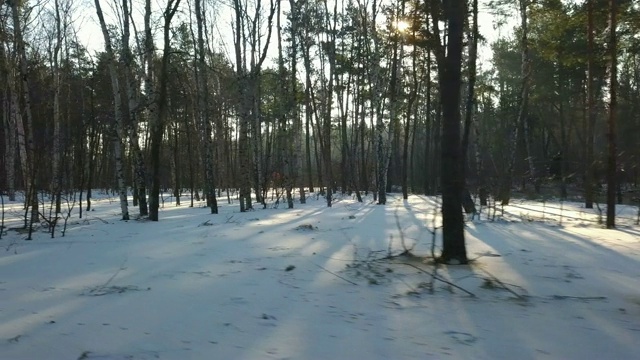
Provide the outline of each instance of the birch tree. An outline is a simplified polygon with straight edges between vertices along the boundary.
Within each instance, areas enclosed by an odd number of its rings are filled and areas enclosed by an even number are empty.
[[[122,141],[124,134],[123,124],[124,118],[124,113],[122,101],[121,87],[119,81],[119,75],[117,69],[117,62],[113,48],[110,35],[104,17],[100,2],[100,0],[95,0],[96,11],[100,24],[103,36],[106,55],[108,59],[108,64],[114,100],[114,119],[111,131],[111,140],[113,148],[115,164],[116,177],[122,215],[122,220],[129,220],[127,193],[127,187],[125,182],[124,173],[123,145]]]

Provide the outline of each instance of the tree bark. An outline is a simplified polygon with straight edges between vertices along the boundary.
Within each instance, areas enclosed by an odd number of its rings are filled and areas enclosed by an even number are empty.
[[[293,123],[294,148],[292,162],[292,169],[293,185],[299,188],[300,203],[305,205],[306,199],[305,188],[301,179],[303,165],[301,159],[302,153],[302,120],[300,114],[297,97],[298,89],[297,66],[297,52],[298,48],[297,39],[298,28],[300,19],[300,11],[299,4],[294,0],[290,0],[291,16],[291,70],[291,96],[289,100],[291,103]]]
[[[594,80],[595,76],[594,51],[594,31],[593,2],[596,0],[587,0],[588,21],[587,28],[588,49],[587,90],[587,113],[586,136],[585,182],[584,190],[585,192],[585,208],[593,209],[594,201],[594,184],[595,180],[594,167],[594,133],[596,114]]]
[[[462,159],[461,170],[464,178],[466,179],[466,174],[468,166],[468,152],[471,127],[475,116],[476,104],[476,95],[475,90],[477,67],[477,49],[479,33],[478,30],[478,0],[473,0],[472,4],[473,10],[472,28],[470,29],[468,68],[469,73],[467,99],[465,109],[465,113],[464,130],[462,140]],[[470,213],[475,213],[475,207],[473,202],[465,203],[465,212]],[[464,193],[469,194],[466,190]]]
[[[15,95],[15,88],[13,79],[10,76],[9,58],[4,50],[4,46],[0,46],[0,59],[6,65],[1,69],[4,83],[2,98],[2,114],[4,127],[5,145],[5,167],[7,187],[7,193],[9,201],[15,201],[16,183],[16,138],[17,134],[16,127],[16,112],[13,108],[16,104],[12,100]]]
[[[19,72],[21,80],[22,90],[22,96],[24,103],[28,132],[25,131],[25,127],[18,106],[17,96],[13,98],[15,101],[13,108],[16,112],[17,127],[19,142],[24,142],[24,144],[20,144],[23,169],[23,175],[26,195],[25,202],[25,208],[31,207],[30,225],[39,220],[37,191],[35,157],[34,151],[32,106],[29,83],[28,63],[20,18],[20,12],[18,4],[16,0],[8,0],[7,3],[11,6],[14,29],[14,40],[15,52],[19,60]],[[31,240],[31,234],[32,226],[29,226],[29,231],[28,239]]]
[[[111,138],[114,154],[118,190],[122,215],[122,220],[129,220],[128,204],[127,199],[127,191],[124,176],[124,163],[122,147],[123,129],[123,116],[121,92],[117,70],[117,65],[109,34],[100,4],[100,0],[95,0],[96,10],[100,23],[105,45],[105,49],[108,59],[108,64],[114,99],[115,112],[113,126],[111,130]]]
[[[205,183],[204,189],[207,203],[211,210],[211,214],[218,214],[218,209],[217,200],[215,190],[216,185],[213,167],[214,160],[213,156],[212,127],[207,106],[207,102],[209,98],[209,89],[207,75],[207,69],[205,60],[204,31],[205,12],[203,11],[202,0],[195,0],[195,8],[197,23],[197,42],[195,75],[197,90],[198,108],[197,110],[198,124],[202,133],[201,139],[203,146],[202,162],[204,167]]]
[[[609,64],[609,73],[610,77],[609,88],[609,111],[607,135],[608,141],[607,166],[607,208],[606,227],[609,229],[615,228],[616,191],[617,155],[616,133],[617,113],[617,92],[618,88],[617,69],[618,62],[617,59],[617,33],[616,29],[617,25],[617,0],[609,0],[609,22],[608,47],[610,59]]]
[[[148,216],[148,208],[146,194],[146,168],[143,154],[140,148],[138,130],[138,117],[139,107],[137,96],[137,83],[132,69],[133,57],[129,46],[130,32],[130,17],[129,0],[122,0],[122,4],[123,16],[122,15],[123,27],[122,44],[123,48],[121,57],[124,68],[124,78],[127,87],[126,90],[128,101],[129,124],[128,125],[131,149],[133,153],[134,169],[134,191],[137,199],[140,216]]]
[[[442,208],[443,218],[443,250],[440,261],[450,264],[464,264],[468,263],[464,234],[464,223],[461,198],[464,184],[464,174],[461,168],[462,159],[460,139],[460,96],[462,55],[464,24],[464,19],[466,15],[466,0],[451,0],[445,10],[449,26],[447,46],[447,54],[442,65],[443,73],[440,79],[441,99],[443,115],[442,136],[442,167],[441,181],[443,200]]]
[[[163,32],[164,36],[164,46],[158,84],[157,112],[156,117],[151,119],[150,129],[150,139],[151,169],[152,175],[151,188],[149,200],[149,220],[154,221],[159,221],[160,171],[160,149],[162,144],[164,129],[167,113],[167,93],[168,73],[171,51],[170,24],[180,4],[181,0],[168,0],[163,16],[164,18]]]
[[[61,179],[62,175],[61,168],[61,163],[62,151],[60,101],[61,79],[60,61],[59,57],[62,44],[62,20],[60,14],[60,7],[59,0],[54,0],[55,26],[55,42],[53,52],[52,66],[53,86],[53,121],[54,125],[52,157],[52,168],[51,191],[55,204],[55,216],[61,212],[60,206],[61,188]]]

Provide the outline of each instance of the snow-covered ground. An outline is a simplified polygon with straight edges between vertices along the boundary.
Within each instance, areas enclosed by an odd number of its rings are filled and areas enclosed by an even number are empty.
[[[484,216],[466,224],[467,253],[474,260],[470,266],[435,266],[429,260],[437,199],[412,195],[408,201],[392,195],[386,207],[342,197],[329,209],[316,197],[290,211],[283,206],[239,214],[238,204],[223,204],[220,215],[212,215],[203,207],[192,208],[165,203],[158,222],[119,220],[117,200],[105,198],[94,202],[95,209],[82,218],[72,217],[66,236],[52,239],[40,229],[29,242],[16,230],[7,230],[0,241],[0,359],[497,359],[631,359],[640,357],[640,227],[635,225],[637,207],[619,207],[619,229],[607,231],[597,224],[597,215],[575,203],[517,201],[497,212],[494,222]],[[19,227],[20,203],[6,204],[6,227]],[[399,256],[407,248],[420,257]],[[439,232],[435,252],[440,253]]]

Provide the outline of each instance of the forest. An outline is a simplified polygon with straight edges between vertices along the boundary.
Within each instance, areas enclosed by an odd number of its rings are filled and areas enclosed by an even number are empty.
[[[9,0],[0,3],[0,52],[2,131],[0,191],[11,201],[19,191],[25,193],[25,226],[43,217],[54,222],[70,200],[89,212],[93,189],[105,189],[119,194],[122,219],[144,216],[156,222],[163,193],[192,202],[205,198],[211,213],[217,213],[217,200],[237,201],[241,212],[272,202],[302,203],[311,195],[323,196],[330,207],[333,193],[372,194],[379,204],[385,204],[387,193],[438,195],[454,194],[453,212],[459,212],[469,194],[483,206],[489,201],[508,204],[513,195],[537,200],[547,197],[584,201],[587,208],[608,202],[607,227],[614,227],[615,203],[638,203],[637,185],[640,178],[640,6],[632,0],[588,0],[580,2],[549,0],[452,1],[312,0],[232,0],[228,1],[166,0],[160,4],[149,1]],[[101,45],[92,51],[81,41],[83,16],[88,15],[101,29],[91,37]],[[492,25],[479,26],[479,14],[492,14],[494,28],[515,26],[493,42],[486,40]],[[490,58],[479,62],[480,49],[489,49]],[[46,204],[41,194],[49,194],[53,200]]]
[[[0,4],[0,359],[491,359],[637,359],[640,334],[640,6],[639,0],[2,0]]]

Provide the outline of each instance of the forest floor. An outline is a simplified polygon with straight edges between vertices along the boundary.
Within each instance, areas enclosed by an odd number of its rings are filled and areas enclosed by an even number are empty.
[[[142,220],[120,221],[117,199],[104,196],[93,203],[94,211],[70,218],[65,236],[51,239],[43,227],[27,242],[25,234],[14,229],[20,226],[21,203],[5,203],[5,227],[0,244],[0,359],[515,359],[637,359],[640,340],[640,226],[636,225],[637,206],[619,206],[617,230],[602,229],[596,212],[576,203],[513,201],[512,205],[467,222],[466,240],[470,266],[435,266],[431,258],[434,227],[436,256],[441,249],[437,198],[413,195],[407,200],[391,194],[387,206],[376,206],[369,197],[363,204],[344,196],[327,209],[322,198],[313,197],[289,210],[284,205],[240,213],[237,204],[222,204],[219,215],[212,215],[200,203],[194,208],[165,201],[158,223]]]

